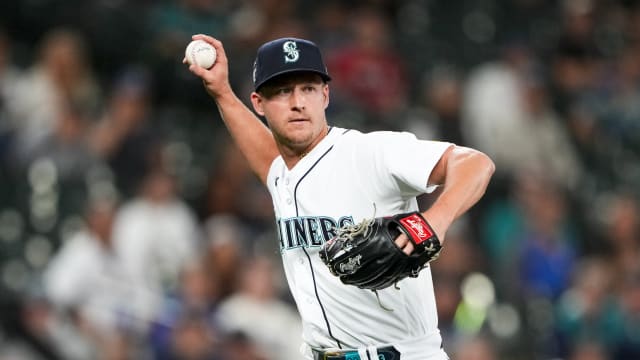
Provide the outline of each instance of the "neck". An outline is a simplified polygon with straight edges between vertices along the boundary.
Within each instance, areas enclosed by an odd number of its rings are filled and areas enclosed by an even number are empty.
[[[289,149],[288,151],[283,150],[281,153],[284,161],[288,168],[291,169],[311,151],[316,146],[314,145],[309,147],[302,150],[293,150]]]
[[[310,144],[303,148],[296,148],[288,147],[284,145],[279,145],[281,154],[285,163],[289,169],[293,168],[296,164],[309,154],[328,134],[328,127],[326,127],[318,137]]]

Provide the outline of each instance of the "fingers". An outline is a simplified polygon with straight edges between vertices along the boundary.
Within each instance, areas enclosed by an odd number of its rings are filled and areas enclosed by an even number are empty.
[[[221,42],[214,38],[210,36],[203,34],[192,34],[192,40],[201,40],[206,42],[212,45],[216,50],[216,61],[214,66],[222,62],[226,63],[226,56]],[[194,74],[202,78],[207,74],[208,70],[200,67],[196,64],[189,64],[186,57],[183,57],[182,62],[184,64],[189,65],[189,70]]]
[[[396,238],[395,243],[405,254],[409,255],[413,252],[414,248],[413,244],[409,239],[406,234],[402,234]]]
[[[196,64],[191,64],[188,69],[194,74],[202,78],[206,75],[207,71],[207,70],[203,68]]]
[[[216,63],[222,61],[226,63],[227,59],[222,42],[211,36],[203,34],[196,34],[192,36],[192,40],[202,40],[212,45],[216,49],[217,55]]]
[[[206,42],[214,47],[216,51],[216,59],[212,67],[208,69],[203,68],[196,64],[190,64],[185,57],[182,61],[187,66],[189,71],[201,79],[205,88],[210,95],[216,98],[222,94],[232,93],[228,77],[228,63],[225,51],[221,42],[213,37],[203,34],[192,35],[192,40],[200,40]]]
[[[192,36],[192,40],[199,40],[197,39],[203,40],[209,43],[213,43],[216,39],[211,36],[203,34],[195,34],[193,35]]]

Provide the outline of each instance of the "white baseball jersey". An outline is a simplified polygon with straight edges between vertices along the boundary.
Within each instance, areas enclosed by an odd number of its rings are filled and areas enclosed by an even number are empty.
[[[338,227],[359,222],[364,219],[418,210],[416,196],[429,191],[427,182],[432,170],[450,143],[419,140],[412,134],[403,132],[375,132],[364,134],[358,131],[332,127],[327,136],[292,168],[288,169],[281,157],[276,158],[270,168],[267,181],[274,205],[282,257],[287,280],[303,321],[303,339],[308,346],[321,349],[332,348],[350,349],[391,344],[400,350],[403,360],[424,359],[430,354],[442,353],[431,273],[427,266],[417,278],[408,278],[398,283],[399,290],[393,287],[378,291],[379,301],[374,292],[342,284],[339,278],[331,274],[318,255],[321,245],[334,236]]]

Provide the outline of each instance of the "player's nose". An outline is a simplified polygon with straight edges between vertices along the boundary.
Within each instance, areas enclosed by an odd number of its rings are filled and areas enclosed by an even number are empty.
[[[302,90],[298,88],[295,88],[292,93],[290,99],[291,104],[291,108],[296,110],[300,110],[305,108],[305,96]]]

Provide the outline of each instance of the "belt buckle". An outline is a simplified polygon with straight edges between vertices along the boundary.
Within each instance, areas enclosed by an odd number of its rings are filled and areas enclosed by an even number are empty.
[[[321,352],[322,356],[322,360],[329,360],[329,357],[338,355],[338,353],[336,352],[323,351]]]
[[[316,359],[321,360],[367,360],[361,358],[357,350],[344,350],[334,349],[332,350],[315,350],[320,356]],[[377,360],[400,360],[400,354],[396,348],[392,346],[386,346],[377,348],[378,356]]]
[[[323,351],[323,360],[331,360],[330,357],[340,357],[341,359],[348,360],[362,360],[359,355],[360,354],[356,351]]]

